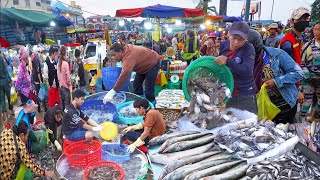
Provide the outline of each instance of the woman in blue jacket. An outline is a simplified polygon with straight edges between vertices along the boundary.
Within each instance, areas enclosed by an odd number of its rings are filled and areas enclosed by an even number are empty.
[[[276,124],[281,123],[290,123],[290,124],[294,123],[297,107],[298,89],[296,85],[297,82],[302,79],[302,70],[298,64],[284,51],[280,49],[276,48],[268,47],[263,47],[263,53],[262,58],[257,59],[259,66],[258,64],[255,68],[258,72],[255,78],[260,80],[255,82],[259,89],[264,82],[266,84],[267,92],[273,104],[275,104],[281,111],[273,120]]]

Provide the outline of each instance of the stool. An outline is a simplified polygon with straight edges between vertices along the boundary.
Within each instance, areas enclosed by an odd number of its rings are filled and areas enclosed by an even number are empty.
[[[63,137],[63,151],[64,151],[66,147],[72,144],[78,142],[76,141],[72,141],[68,140],[64,135]]]

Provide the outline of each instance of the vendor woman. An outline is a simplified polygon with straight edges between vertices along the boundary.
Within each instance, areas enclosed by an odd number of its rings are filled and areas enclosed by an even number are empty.
[[[138,147],[145,144],[147,145],[150,139],[154,138],[154,137],[163,135],[165,133],[166,129],[166,125],[163,116],[159,111],[151,109],[149,102],[145,99],[139,99],[135,101],[133,105],[136,110],[138,114],[144,116],[144,121],[141,123],[128,127],[123,130],[124,138],[125,139],[127,139],[130,145],[129,146],[130,152],[132,152]]]
[[[135,94],[142,95],[144,94],[143,89],[143,83],[145,80],[145,97],[152,103],[155,99],[154,91],[156,78],[159,70],[159,63],[160,57],[157,52],[147,48],[133,45],[127,45],[123,46],[119,43],[114,43],[110,48],[111,58],[117,61],[122,61],[123,67],[120,75],[116,83],[112,89],[105,96],[103,101],[104,103],[109,102],[113,99],[114,95],[121,90],[129,78],[130,78],[132,70],[136,72],[135,80],[133,84],[134,92]]]
[[[66,106],[62,122],[62,129],[63,135],[65,135],[68,140],[72,141],[76,141],[85,140],[89,141],[93,139],[94,135],[91,131],[95,131],[98,132],[102,130],[102,127],[97,124],[94,120],[89,119],[89,117],[84,114],[80,109],[80,106],[83,104],[86,93],[80,89],[76,89],[72,94],[73,99],[71,104]]]
[[[56,105],[48,110],[45,114],[44,117],[45,124],[48,132],[48,137],[50,140],[52,144],[54,144],[57,149],[57,150],[62,151],[62,148],[60,144],[57,139],[58,139],[58,134],[61,134],[59,133],[58,132],[58,128],[61,124],[61,121],[63,116],[61,108],[59,105]]]
[[[24,121],[20,121],[19,126],[14,125],[12,129],[6,129],[1,133],[0,140],[0,175],[1,179],[31,179],[32,174],[30,173],[32,172],[38,175],[53,177],[54,173],[50,171],[46,171],[35,164],[27,151],[26,147],[26,143],[28,139],[29,134],[28,125]]]

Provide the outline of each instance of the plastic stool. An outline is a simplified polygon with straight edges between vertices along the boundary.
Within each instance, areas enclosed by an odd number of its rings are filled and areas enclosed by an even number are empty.
[[[63,137],[63,151],[64,151],[66,147],[72,144],[78,142],[76,141],[72,141],[68,140],[64,135]]]

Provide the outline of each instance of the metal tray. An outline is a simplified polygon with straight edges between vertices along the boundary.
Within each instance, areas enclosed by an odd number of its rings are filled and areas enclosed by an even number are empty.
[[[320,167],[320,154],[317,153],[313,151],[306,146],[300,142],[298,142],[295,147],[296,149],[300,150],[301,153],[309,159],[313,161],[319,165]]]

